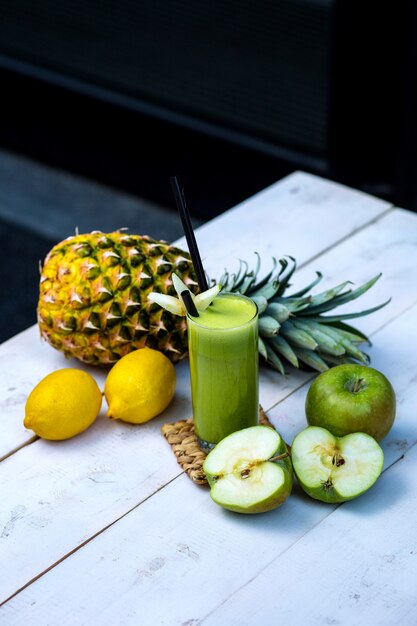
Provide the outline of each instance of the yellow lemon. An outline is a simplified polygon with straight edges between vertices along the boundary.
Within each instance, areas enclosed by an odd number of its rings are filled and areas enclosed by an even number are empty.
[[[30,394],[26,402],[24,426],[32,430],[39,436],[46,439],[55,440],[69,439],[87,429],[95,420],[100,410],[102,402],[102,394],[95,380],[87,373],[79,369],[67,368],[58,370],[48,375],[40,381]]]
[[[110,371],[106,379],[104,393],[109,406],[108,417],[134,423],[143,423],[153,418],[162,412],[170,403],[175,393],[176,381],[175,369],[171,362],[162,352],[145,347],[129,353],[117,362]]]

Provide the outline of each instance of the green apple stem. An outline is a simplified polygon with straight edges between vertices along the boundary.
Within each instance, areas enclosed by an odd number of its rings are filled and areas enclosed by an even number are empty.
[[[363,385],[363,380],[362,378],[358,378],[355,382],[353,386],[353,392],[356,393],[360,391]]]
[[[346,386],[349,391],[353,393],[358,393],[367,387],[367,384],[363,378],[359,377],[360,378],[356,378],[352,381],[349,381]]]
[[[238,470],[240,474],[241,479],[247,479],[251,474],[252,469],[257,466],[265,462],[264,458],[259,460],[255,460],[247,464],[247,466],[242,469]],[[268,459],[268,462],[274,462],[282,460],[290,456],[290,452],[288,450],[284,453]],[[223,478],[229,474],[235,474],[236,470],[231,471],[233,472],[227,473],[224,472],[218,475],[213,476],[213,482],[217,481],[221,478]]]
[[[269,459],[269,462],[274,462],[285,459],[286,458],[290,456],[290,452],[288,451],[280,455],[278,455]]]
[[[264,460],[258,460],[260,461],[255,461],[251,463],[247,467],[242,470],[241,469],[240,475],[242,479],[246,479],[250,476],[251,472],[252,469],[256,466],[265,462]],[[287,451],[284,453],[276,456],[269,459],[268,458],[268,462],[274,462],[282,460],[290,456],[290,453],[291,452]]]

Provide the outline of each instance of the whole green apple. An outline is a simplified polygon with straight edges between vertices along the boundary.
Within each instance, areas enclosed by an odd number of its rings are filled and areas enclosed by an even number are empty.
[[[323,427],[338,437],[352,433],[361,432],[367,433],[379,441],[387,435],[395,419],[396,405],[395,393],[390,382],[382,373],[372,368],[361,365],[351,364],[345,364],[334,367],[320,374],[312,384],[307,394],[305,410],[307,419],[309,425]]]

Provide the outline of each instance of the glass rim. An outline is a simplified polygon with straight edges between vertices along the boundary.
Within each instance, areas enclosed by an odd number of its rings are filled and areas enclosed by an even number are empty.
[[[254,319],[256,319],[258,315],[259,311],[257,304],[252,299],[247,296],[243,294],[231,292],[220,292],[215,298],[232,296],[236,298],[240,298],[249,301],[254,308],[254,313],[252,317],[248,320],[242,324],[224,328],[215,328],[199,323],[198,318],[194,318],[190,316],[187,311],[186,317],[188,319],[186,320],[191,322],[198,327],[217,332],[225,332],[239,328],[243,328],[253,323]]]

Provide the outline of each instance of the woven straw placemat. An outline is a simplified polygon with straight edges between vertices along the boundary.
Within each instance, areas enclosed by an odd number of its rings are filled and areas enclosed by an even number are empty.
[[[162,432],[170,445],[176,457],[179,464],[191,479],[194,483],[201,485],[207,484],[207,480],[202,468],[205,459],[207,455],[199,448],[194,430],[193,418],[185,420],[181,420],[170,424],[165,424],[162,428]],[[261,406],[259,408],[259,423],[274,428]]]

